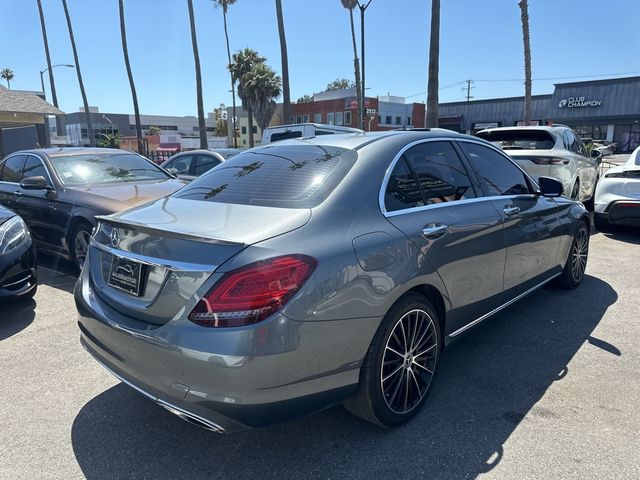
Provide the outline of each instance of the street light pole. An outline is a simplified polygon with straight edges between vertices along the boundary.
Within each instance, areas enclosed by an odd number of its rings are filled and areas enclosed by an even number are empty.
[[[358,2],[357,2],[361,15],[361,75],[362,79],[361,83],[360,102],[360,126],[363,131],[365,130],[365,115],[366,111],[365,104],[365,12],[369,5],[371,4],[372,0],[368,0],[367,4]]]
[[[50,78],[50,83],[52,90],[53,103],[56,108],[58,108],[58,104],[52,74],[49,70],[58,67],[62,66],[72,68],[76,65],[70,64],[57,64],[40,71],[41,85],[42,90],[44,99],[46,100],[46,94],[43,77],[44,73],[49,71]],[[61,136],[62,125],[60,117],[56,114],[56,132],[57,136]]]

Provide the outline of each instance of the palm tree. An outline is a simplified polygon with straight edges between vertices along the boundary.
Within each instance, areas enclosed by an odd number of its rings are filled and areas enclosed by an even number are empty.
[[[253,128],[253,116],[252,103],[246,85],[246,81],[249,73],[254,69],[255,65],[266,62],[266,58],[262,57],[256,51],[246,48],[233,54],[229,68],[234,78],[238,83],[238,95],[241,100],[243,108],[247,111],[248,116],[249,138],[249,146],[251,149],[254,145]]]
[[[142,137],[142,132],[139,109],[136,90],[129,59],[126,32],[124,10],[124,0],[119,0],[119,10],[120,20],[121,40],[125,64],[131,90],[134,112],[136,128],[137,148],[138,153],[146,154]]]
[[[8,88],[10,89],[10,82],[14,77],[14,73],[11,69],[7,68],[5,68],[0,71],[0,77],[6,80]]]
[[[231,64],[231,57],[227,24],[227,17],[228,7],[236,2],[236,0],[213,0],[215,6],[219,6],[222,7],[223,13],[224,30],[225,34],[227,54],[228,58],[228,64]],[[232,101],[232,112],[233,116],[232,121],[232,126],[234,147],[237,148],[236,123],[236,106],[235,81],[232,73],[230,70]]]
[[[283,100],[283,111],[284,123],[289,123],[290,119],[291,111],[290,92],[287,48],[283,17],[281,0],[275,0],[278,27],[280,43],[281,55],[282,78]]]
[[[54,77],[50,55],[45,20],[41,0],[37,0],[43,40],[47,64],[47,68],[50,82],[50,87],[53,105],[58,109],[57,93],[56,93]],[[60,116],[56,115],[56,131],[58,136],[60,136],[62,131],[62,122]]]
[[[67,24],[74,57],[76,71],[81,92],[87,125],[87,129],[89,144],[89,146],[95,146],[95,137],[93,131],[91,116],[83,81],[81,71],[72,25],[66,0],[62,0],[64,10]]]
[[[192,0],[187,0],[188,5],[192,43],[195,67],[196,79],[197,100],[198,118],[200,142],[200,149],[208,149],[208,144],[206,132],[206,126],[204,113],[202,87],[201,72],[197,43],[196,30]]]
[[[439,81],[439,56],[440,10],[440,0],[432,0],[430,41],[429,54],[428,77],[427,110],[425,120],[425,127],[430,128],[438,128],[438,105],[439,101],[438,97]]]
[[[354,60],[354,69],[356,89],[356,97],[359,102],[362,97],[361,94],[360,65],[357,53],[357,49],[353,13],[354,8],[357,6],[357,0],[341,0],[343,7],[349,10],[352,41]],[[359,118],[360,109],[356,109],[355,125],[360,125]]]
[[[282,82],[281,78],[265,63],[258,63],[254,67],[245,77],[245,89],[248,96],[250,105],[259,127],[263,131],[267,128],[276,109],[276,104],[275,100],[281,95]]]
[[[527,127],[531,122],[532,98],[531,57],[529,27],[528,0],[520,0],[519,5],[521,12],[521,18],[523,37],[524,51],[525,85],[524,108],[524,122]]]

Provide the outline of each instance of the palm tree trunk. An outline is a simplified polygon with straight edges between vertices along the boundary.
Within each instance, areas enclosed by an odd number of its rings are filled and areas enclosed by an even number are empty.
[[[73,30],[66,0],[62,0],[64,10],[67,24],[74,57],[76,71],[84,107],[87,126],[87,131],[89,143],[91,147],[95,146],[95,139],[91,117],[89,110],[89,107],[83,82],[81,72]]]
[[[531,62],[530,37],[529,29],[528,0],[521,0],[518,4],[521,10],[521,17],[524,48],[525,88],[524,105],[524,122],[527,127],[531,124],[532,98],[532,85]]]
[[[249,148],[253,148],[254,146],[253,125],[253,111],[250,105],[247,105],[248,121],[248,128],[249,144]]]
[[[208,145],[205,118],[204,113],[202,87],[200,62],[199,58],[196,33],[195,21],[194,17],[193,4],[192,0],[187,0],[188,5],[193,52],[195,65],[196,78],[197,100],[198,118],[200,142],[200,149],[207,149]]]
[[[440,16],[440,0],[432,0],[430,41],[429,54],[428,79],[427,107],[425,127],[430,128],[438,128],[438,108],[439,100],[438,96],[439,84],[439,60]]]
[[[137,149],[138,153],[145,155],[143,139],[142,138],[142,133],[139,109],[136,90],[129,59],[127,43],[124,10],[124,0],[119,0],[120,27],[121,33],[121,39],[124,58],[131,91],[134,110],[135,122],[136,127]]]
[[[283,110],[284,124],[290,123],[291,108],[290,99],[290,91],[288,65],[288,58],[286,40],[283,17],[281,0],[275,0],[279,35],[280,41],[282,70],[283,92]]]
[[[363,97],[363,93],[361,90],[360,67],[359,61],[357,53],[357,48],[354,23],[353,9],[349,9],[351,30],[352,38],[352,43],[354,55],[354,69],[356,89],[356,96],[359,101]],[[358,108],[356,112],[355,119],[355,125],[358,126],[360,125],[360,109]]]
[[[231,84],[232,102],[232,134],[233,144],[234,148],[238,148],[236,132],[236,103],[235,84],[235,80],[233,74],[230,69]],[[226,46],[228,58],[228,64],[231,65],[231,57],[227,24],[227,8],[225,4],[223,7],[223,13],[224,29],[226,41]]]
[[[44,46],[45,50],[51,92],[53,105],[58,108],[57,94],[55,87],[54,74],[52,68],[45,21],[41,0],[37,0]],[[62,125],[61,117],[56,114],[56,132],[59,137],[61,135]]]

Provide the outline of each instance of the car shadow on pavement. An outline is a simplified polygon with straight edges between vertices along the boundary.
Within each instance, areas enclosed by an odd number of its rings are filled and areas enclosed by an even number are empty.
[[[607,238],[616,241],[618,241],[636,245],[640,244],[640,228],[624,227],[617,227],[606,232],[602,232]]]
[[[71,293],[72,293],[77,279],[77,274],[71,262],[52,255],[40,254],[38,257],[38,283],[44,285]]]
[[[561,414],[536,405],[549,387],[571,375],[567,365],[586,341],[598,346],[591,335],[610,305],[616,302],[617,295],[610,285],[594,277],[587,276],[582,286],[574,291],[543,289],[497,315],[445,350],[438,378],[423,411],[409,424],[393,430],[383,430],[352,417],[340,406],[287,423],[233,435],[214,434],[183,422],[123,384],[110,388],[88,402],[75,417],[71,434],[75,456],[87,479],[118,478],[382,478],[473,478],[490,470],[501,461],[505,442],[525,417],[557,419]],[[624,355],[614,346],[601,343],[600,348],[615,355]]]
[[[36,302],[32,299],[26,300],[17,300],[0,302],[0,341],[10,337],[28,327],[33,321],[35,317],[35,312]]]

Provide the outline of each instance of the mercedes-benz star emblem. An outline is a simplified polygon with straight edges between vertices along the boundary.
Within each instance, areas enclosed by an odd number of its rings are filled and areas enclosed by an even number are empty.
[[[112,247],[117,247],[120,241],[119,234],[116,228],[113,228],[110,235],[110,239]]]

